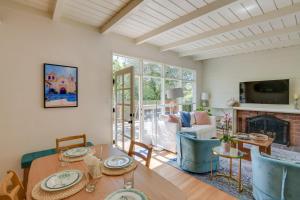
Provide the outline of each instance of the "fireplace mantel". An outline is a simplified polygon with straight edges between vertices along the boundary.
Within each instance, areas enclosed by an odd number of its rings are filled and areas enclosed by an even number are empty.
[[[266,112],[279,113],[296,114],[300,114],[300,110],[293,109],[289,108],[265,108],[249,107],[233,107],[233,110],[238,110],[249,111]]]

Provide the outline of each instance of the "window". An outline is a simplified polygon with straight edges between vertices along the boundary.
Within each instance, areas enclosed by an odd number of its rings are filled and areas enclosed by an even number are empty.
[[[113,56],[113,72],[133,65],[135,69],[135,96],[136,118],[136,132],[137,138],[142,138],[144,133],[150,135],[155,133],[155,117],[162,113],[167,113],[181,111],[191,111],[196,109],[196,71],[190,69],[177,66],[168,65],[148,60],[141,59],[115,54]],[[176,100],[167,98],[166,93],[168,90],[174,88],[182,88],[184,96]],[[127,101],[127,94],[125,99]]]
[[[180,72],[181,72],[180,68],[172,66],[170,66],[166,65],[165,68],[165,78],[178,79],[180,79]]]

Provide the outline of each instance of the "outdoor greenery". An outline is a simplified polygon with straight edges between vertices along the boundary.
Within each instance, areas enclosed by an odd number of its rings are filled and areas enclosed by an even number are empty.
[[[193,82],[191,82],[195,80],[194,74],[191,70],[187,70],[172,66],[168,65],[164,66],[164,71],[162,65],[154,62],[144,61],[143,64],[143,83],[142,87],[143,91],[143,98],[144,104],[154,104],[162,99],[162,95],[165,95],[165,99],[168,100],[166,94],[162,94],[162,80],[164,80],[164,89],[165,93],[168,89],[170,89],[178,87],[182,87],[184,95],[180,103],[183,104],[182,109],[186,111],[192,111],[193,95]],[[139,71],[139,62],[137,62],[137,59],[126,58],[121,56],[113,56],[113,73],[119,70],[130,66],[134,66],[136,75],[135,78],[135,99],[138,100],[139,86],[139,80],[140,76]],[[116,81],[117,88],[120,88],[120,81]]]

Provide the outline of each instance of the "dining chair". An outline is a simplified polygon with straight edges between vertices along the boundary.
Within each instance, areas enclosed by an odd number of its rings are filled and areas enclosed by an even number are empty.
[[[130,146],[129,150],[128,155],[132,157],[135,156],[139,157],[145,161],[146,163],[144,164],[148,167],[150,166],[150,162],[152,153],[152,146],[144,144],[144,143],[133,141],[135,140],[131,140]],[[147,150],[147,156],[146,156],[139,152],[135,151],[135,146],[137,146],[141,147],[146,150]]]
[[[25,190],[19,178],[15,172],[11,170],[9,171],[8,171],[5,177],[1,180],[0,185],[0,199],[3,200],[24,200],[25,198]]]
[[[56,139],[56,151],[59,152],[69,149],[78,147],[82,147],[87,146],[86,134],[85,136],[85,134],[81,134],[83,135],[70,136],[62,138],[60,138]],[[73,144],[69,144],[70,142],[73,142],[78,140],[83,140],[79,143]],[[68,143],[68,144],[69,145],[62,145],[62,143]]]

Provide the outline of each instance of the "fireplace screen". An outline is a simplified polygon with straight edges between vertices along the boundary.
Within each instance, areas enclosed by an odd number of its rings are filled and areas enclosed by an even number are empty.
[[[247,123],[246,129],[247,133],[262,133],[268,135],[273,135],[275,138],[274,143],[284,144],[285,145],[289,145],[289,130],[290,126],[288,121],[285,121],[269,115],[262,115],[258,116],[249,118],[246,119],[246,125]]]

